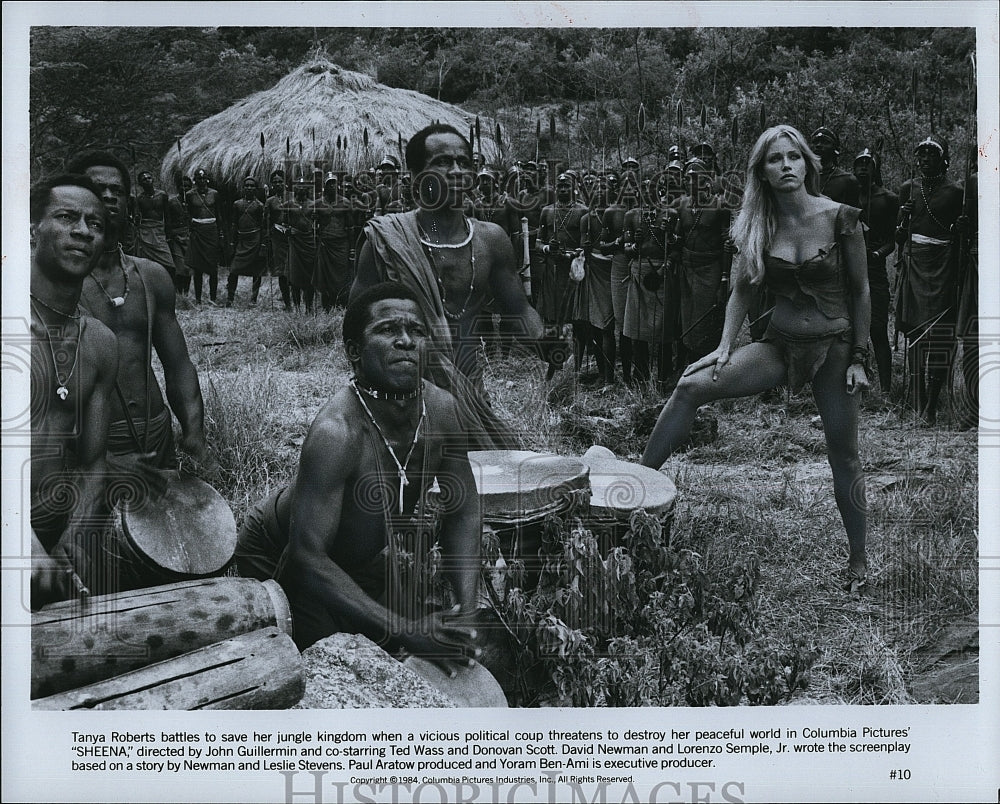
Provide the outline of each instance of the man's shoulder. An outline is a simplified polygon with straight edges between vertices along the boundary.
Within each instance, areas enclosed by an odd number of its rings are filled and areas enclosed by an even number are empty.
[[[100,319],[90,315],[84,315],[81,320],[84,324],[83,333],[83,340],[87,342],[88,351],[93,350],[100,354],[107,350],[117,350],[117,337],[111,329]]]

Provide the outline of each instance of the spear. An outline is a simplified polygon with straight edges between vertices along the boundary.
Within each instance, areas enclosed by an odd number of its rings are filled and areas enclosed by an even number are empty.
[[[550,114],[549,119],[549,133],[550,141],[554,141],[556,135],[556,131],[555,116],[552,114]]]
[[[475,119],[475,126],[476,146],[475,150],[482,156],[481,128],[480,117],[477,115]]]
[[[675,112],[678,141],[682,155],[684,150],[683,133],[682,134],[683,122],[683,106],[682,99],[678,99]]]
[[[907,230],[906,243],[898,245],[896,256],[897,272],[894,298],[899,299],[899,294],[905,285],[908,265],[904,257],[906,248],[908,248],[912,238],[912,209],[907,218]],[[911,125],[915,125],[916,121],[918,82],[918,74],[915,66],[911,73],[910,97],[911,101]],[[907,200],[912,206],[914,198],[915,166],[912,155],[910,161],[910,176],[908,188],[909,196]],[[894,348],[898,348],[899,334],[901,326],[902,305],[897,302],[896,311],[896,330],[894,338]],[[908,391],[907,372],[907,342],[904,338],[904,394]]]
[[[703,104],[701,109],[700,118],[700,123],[704,134],[707,126],[708,110],[706,104]]]
[[[767,125],[766,111],[764,106],[762,103],[759,113],[759,122],[760,134],[766,129]]]
[[[536,119],[536,143],[535,158],[536,166],[539,159],[540,140],[541,132],[541,121],[540,117]]]
[[[266,194],[267,190],[265,180],[264,162],[265,158],[265,137],[263,131],[261,131],[260,136],[261,157],[259,170],[260,178],[260,183],[264,186],[265,198],[266,200]]]
[[[497,156],[498,168],[500,163],[502,163],[503,157],[503,145],[501,128],[498,121],[495,125],[495,139],[497,147]]]
[[[397,132],[397,148],[399,157],[402,163],[404,157],[404,153],[401,132]]]
[[[470,124],[469,135],[469,140],[470,148],[475,149],[475,128],[474,124]]]

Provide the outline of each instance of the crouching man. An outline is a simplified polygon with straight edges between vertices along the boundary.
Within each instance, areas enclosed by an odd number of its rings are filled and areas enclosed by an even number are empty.
[[[467,455],[468,438],[459,425],[455,400],[449,393],[420,379],[429,334],[415,293],[398,283],[381,283],[357,293],[345,312],[342,337],[355,377],[320,410],[303,445],[296,481],[262,501],[249,515],[239,538],[237,562],[241,575],[263,579],[275,576],[284,589],[292,606],[294,637],[301,650],[334,632],[362,633],[391,652],[401,650],[431,659],[450,672],[477,655],[471,617],[477,602],[481,533],[479,499]],[[434,543],[435,519],[443,573],[449,582],[455,607],[442,611],[429,607],[419,572],[415,570]]]

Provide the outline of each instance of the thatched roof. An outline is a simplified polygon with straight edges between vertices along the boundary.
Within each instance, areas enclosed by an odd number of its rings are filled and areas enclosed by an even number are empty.
[[[253,94],[220,113],[193,126],[164,157],[160,175],[165,186],[171,187],[177,170],[189,175],[201,167],[207,170],[217,184],[240,182],[245,176],[266,177],[274,168],[290,166],[295,176],[311,171],[313,162],[323,161],[323,170],[345,170],[352,173],[371,166],[390,155],[403,162],[399,146],[400,137],[404,148],[409,135],[436,121],[449,124],[466,134],[475,123],[475,115],[417,92],[384,86],[365,74],[345,70],[321,57],[300,66],[270,89]],[[482,154],[492,163],[497,157],[492,121],[481,119]],[[367,148],[363,142],[366,128],[369,136]],[[262,132],[265,140],[263,150],[260,143]]]

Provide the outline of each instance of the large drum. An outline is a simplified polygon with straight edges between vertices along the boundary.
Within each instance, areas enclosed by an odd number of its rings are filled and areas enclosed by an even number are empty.
[[[604,536],[610,536],[614,544],[628,525],[632,512],[640,508],[660,521],[667,539],[676,496],[676,486],[667,476],[651,468],[618,459],[609,449],[594,445],[580,459],[589,469],[591,493],[589,504],[590,511],[588,523],[592,530]],[[601,544],[602,552],[609,545]]]
[[[287,634],[292,632],[290,608],[284,593],[276,582],[230,577],[181,582],[163,586],[90,598],[84,605],[77,601],[56,602],[32,614],[32,661],[31,698],[40,697],[90,684],[241,634],[273,626]]]
[[[305,681],[301,656],[290,636],[274,626],[222,640],[183,654],[91,684],[34,700],[31,705],[37,710],[123,709],[129,710],[260,709],[287,709],[299,701],[304,693]]]
[[[543,522],[551,516],[585,515],[590,493],[588,467],[578,459],[530,451],[491,450],[469,452],[469,459],[477,484],[484,525],[493,531],[499,539],[501,553],[508,559],[512,558],[524,560],[527,572],[526,586],[532,586],[537,580]]]
[[[82,578],[93,594],[104,594],[220,575],[232,558],[236,547],[237,531],[234,516],[226,502],[212,486],[192,475],[171,480],[162,498],[120,504],[113,513],[110,533],[79,548],[74,561]]]
[[[469,459],[476,481],[485,523],[501,527],[530,524],[542,521],[546,516],[563,514],[587,499],[589,491],[588,467],[578,459],[529,451],[492,450],[469,452]]]

